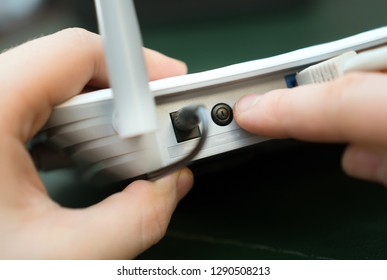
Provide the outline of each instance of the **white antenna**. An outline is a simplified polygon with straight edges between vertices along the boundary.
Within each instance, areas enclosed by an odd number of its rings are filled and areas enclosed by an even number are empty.
[[[149,87],[148,76],[142,48],[143,44],[138,23],[133,0],[95,0],[99,29],[104,42],[105,55],[109,76],[110,84],[112,88],[114,96],[114,109],[113,124],[119,135],[123,138],[127,138],[152,132],[157,129],[156,107],[153,95],[151,93]]]

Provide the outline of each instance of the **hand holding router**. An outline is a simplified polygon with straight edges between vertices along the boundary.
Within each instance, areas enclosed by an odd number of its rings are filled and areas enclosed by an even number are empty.
[[[185,111],[178,111],[190,104],[204,104],[214,113],[209,116],[209,130],[206,144],[196,158],[202,158],[269,139],[254,135],[260,134],[272,137],[292,137],[312,141],[337,141],[350,143],[343,160],[347,172],[365,178],[386,183],[387,117],[386,75],[374,71],[349,74],[330,82],[295,87],[298,73],[312,65],[352,50],[359,51],[386,45],[386,28],[381,28],[338,41],[270,58],[176,78],[164,79],[150,84],[156,100],[156,109],[160,126],[153,138],[141,137],[122,141],[112,124],[113,106],[111,89],[80,95],[56,108],[44,130],[49,140],[59,145],[75,159],[86,160],[91,169],[105,171],[110,166],[122,178],[128,178],[127,170],[136,170],[140,173],[152,171],[149,167],[153,162],[141,157],[150,148],[155,148],[161,166],[189,153],[198,141],[202,127],[198,127],[192,134],[179,134],[179,141],[173,126],[181,126],[173,122],[175,113],[186,117]],[[107,79],[102,60],[99,36],[78,30],[69,30],[35,40],[0,54],[0,63],[2,95],[0,126],[2,140],[0,144],[2,173],[0,185],[3,229],[0,233],[1,258],[101,258],[132,258],[159,240],[162,236],[176,204],[188,191],[192,183],[192,174],[186,169],[154,182],[136,181],[123,191],[110,196],[100,203],[83,209],[62,208],[48,196],[25,147],[26,142],[43,126],[55,104],[59,104],[79,92],[89,82],[94,86],[107,86]],[[254,100],[242,109],[247,93],[252,93]],[[155,140],[155,146],[142,143],[142,139]],[[227,109],[235,104],[236,108],[234,118]],[[191,124],[192,115],[188,114],[187,123]],[[57,61],[54,69],[52,61]],[[142,144],[146,149],[140,150]]]
[[[1,168],[0,185],[0,219],[2,223],[0,234],[0,259],[104,259],[133,258],[159,240],[164,234],[177,203],[189,190],[192,184],[192,173],[186,168],[153,182],[143,180],[132,183],[129,187],[106,198],[100,203],[81,208],[74,209],[63,207],[50,197],[26,149],[26,143],[43,127],[54,107],[80,92],[86,87],[108,87],[108,79],[106,74],[100,36],[81,29],[67,29],[57,33],[37,38],[0,54],[0,82],[2,102],[0,104],[0,131],[2,136],[0,143],[0,164]],[[184,64],[155,52],[144,50],[149,68],[149,77],[179,75],[186,73]],[[159,66],[170,67],[169,71],[164,71]]]
[[[82,162],[87,166],[86,174],[96,177],[112,174],[117,181],[148,174],[162,175],[164,171],[173,170],[164,167],[172,165],[175,169],[185,164],[188,160],[205,158],[265,141],[271,138],[250,133],[243,129],[233,120],[232,109],[237,100],[247,93],[262,94],[271,90],[289,87],[311,82],[305,78],[312,72],[313,67],[306,71],[304,69],[347,52],[361,51],[382,46],[387,43],[387,28],[381,28],[333,42],[307,48],[274,57],[239,64],[194,74],[151,82],[149,91],[143,57],[141,53],[142,43],[132,1],[119,0],[109,1],[100,0],[96,2],[100,27],[105,43],[105,50],[111,82],[112,90],[104,90],[80,95],[57,107],[54,111],[44,130],[47,136],[47,141],[58,146],[75,161]],[[207,108],[208,129],[206,124],[197,125],[184,132],[176,126],[176,112],[191,104],[201,105]],[[39,154],[40,168],[50,168],[55,162],[45,160],[44,154]],[[324,80],[329,76],[322,70],[319,75]],[[332,70],[337,64],[329,62]],[[319,69],[325,69],[324,62]]]

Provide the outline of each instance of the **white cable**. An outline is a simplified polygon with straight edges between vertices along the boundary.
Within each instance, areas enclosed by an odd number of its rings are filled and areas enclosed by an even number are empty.
[[[347,52],[339,56],[333,58],[311,66],[303,70],[296,75],[297,84],[302,85],[314,83],[320,83],[330,81],[345,74],[346,73],[354,71],[378,71],[387,69],[387,46],[358,53],[354,51]]]
[[[343,72],[346,73],[352,71],[374,71],[387,69],[387,46],[379,48],[360,53],[356,56],[350,59],[344,63],[343,68]]]
[[[314,83],[320,83],[330,81],[342,75],[343,73],[343,66],[345,62],[357,55],[355,51],[351,51],[341,55],[325,61],[311,66],[303,70],[296,75],[297,83],[299,85],[309,84]]]

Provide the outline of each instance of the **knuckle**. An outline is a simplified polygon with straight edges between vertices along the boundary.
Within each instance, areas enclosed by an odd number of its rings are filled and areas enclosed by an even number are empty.
[[[346,75],[345,75],[332,82],[328,84],[328,88],[327,93],[333,96],[340,96],[344,94],[346,92],[350,92],[352,87],[354,87],[357,82],[358,84],[358,78],[359,78],[357,74],[351,74],[353,73]]]
[[[336,94],[351,93],[358,90],[359,89],[364,87],[364,85],[368,85],[370,79],[372,79],[372,74],[368,73],[360,72],[352,72],[354,73],[349,73],[341,77],[331,84],[331,92],[335,93]]]
[[[276,137],[282,138],[283,137],[288,137],[290,132],[288,130],[288,122],[290,117],[293,116],[291,107],[289,104],[290,100],[288,95],[281,90],[275,90],[264,96],[266,99],[264,110],[262,112],[262,116],[263,124],[268,127],[273,127],[277,128],[277,131],[273,131]]]
[[[84,36],[90,32],[86,30],[86,29],[78,27],[69,27],[71,28],[66,28],[58,32],[69,36],[80,36],[80,37]]]
[[[91,38],[91,32],[85,29],[77,27],[73,27],[71,28],[67,28],[62,30],[57,33],[60,36],[62,36],[72,42],[76,46],[81,46],[88,42]]]
[[[346,138],[345,132],[349,129],[347,129],[353,122],[353,108],[358,104],[361,94],[364,90],[368,90],[368,86],[370,77],[367,73],[361,73],[353,72],[355,73],[350,73],[343,76],[333,82],[328,84],[328,87],[326,93],[326,97],[331,105],[328,109],[328,113],[327,116],[331,116],[332,122],[337,126],[335,130],[338,133],[342,134],[340,137]]]

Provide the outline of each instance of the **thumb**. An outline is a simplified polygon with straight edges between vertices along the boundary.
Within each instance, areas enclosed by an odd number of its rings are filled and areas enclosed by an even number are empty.
[[[181,170],[156,181],[152,182],[140,180],[131,184],[123,191],[109,197],[100,203],[89,208],[81,210],[81,214],[76,212],[75,218],[76,222],[75,226],[76,244],[71,244],[73,249],[75,245],[79,247],[77,258],[116,259],[133,258],[160,240],[164,235],[174,210],[177,204],[189,191],[193,183],[193,177],[192,173],[189,169],[185,168]],[[74,239],[70,242],[74,243]]]

